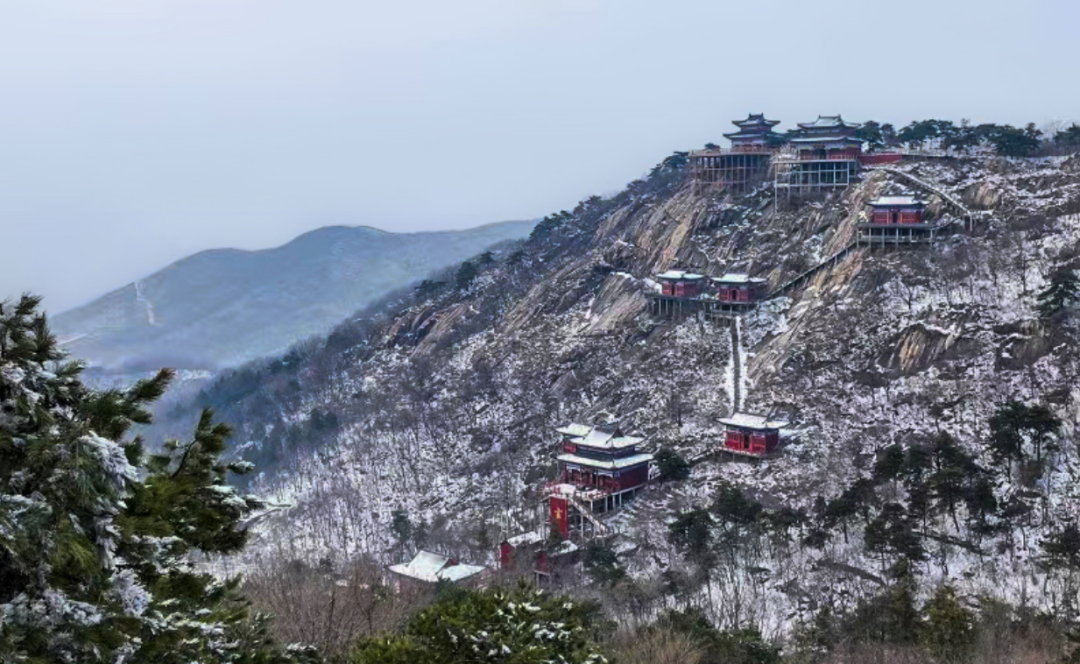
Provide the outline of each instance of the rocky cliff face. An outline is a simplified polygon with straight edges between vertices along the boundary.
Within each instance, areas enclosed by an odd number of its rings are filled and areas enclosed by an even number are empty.
[[[497,537],[527,527],[537,482],[551,472],[552,428],[558,423],[612,418],[691,459],[715,450],[722,434],[716,419],[731,412],[736,351],[743,369],[740,388],[749,411],[782,413],[792,422],[782,454],[753,466],[708,457],[694,467],[691,481],[654,489],[614,519],[631,572],[644,579],[680,565],[663,535],[677,511],[704,503],[721,482],[733,482],[767,505],[806,509],[867,473],[878,450],[946,431],[980,455],[990,415],[1006,399],[1053,400],[1070,438],[1080,406],[1076,323],[1038,321],[1033,306],[1052,266],[1080,242],[1080,181],[1074,161],[1031,163],[961,161],[900,166],[993,214],[932,246],[888,250],[859,248],[784,297],[775,297],[739,322],[738,349],[727,326],[705,320],[662,320],[648,311],[649,276],[671,267],[690,267],[713,274],[736,270],[767,277],[774,288],[849,244],[868,199],[908,188],[892,173],[870,172],[862,182],[817,200],[776,200],[767,188],[743,197],[694,190],[678,169],[665,169],[610,200],[586,200],[558,229],[499,256],[470,287],[427,294],[379,319],[348,324],[306,356],[253,368],[226,379],[202,399],[240,427],[241,453],[267,468],[255,488],[296,506],[265,529],[267,539],[289,536],[305,551],[383,556],[389,544],[390,511],[401,507],[428,523],[437,545],[475,559]],[[877,564],[855,543],[834,542],[820,551],[783,546],[761,556],[765,579],[746,577],[744,587],[756,589],[745,610],[771,629],[820,592],[873,587]],[[1009,539],[1007,556],[961,557],[931,570],[972,590],[1012,596],[1031,591],[1031,545]],[[1071,517],[1077,509],[1075,437],[1054,465],[1052,509]],[[931,215],[941,220],[948,214],[939,200],[930,198]]]

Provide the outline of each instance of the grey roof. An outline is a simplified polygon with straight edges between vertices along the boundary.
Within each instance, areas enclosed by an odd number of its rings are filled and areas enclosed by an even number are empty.
[[[764,113],[760,114],[748,114],[748,117],[744,120],[731,121],[735,125],[741,127],[745,125],[750,125],[761,124],[770,126],[774,126],[780,123],[780,121],[770,120],[765,119]]]
[[[914,196],[883,196],[869,202],[869,205],[877,207],[891,206],[892,207],[900,206],[907,207],[921,207],[926,204]]]
[[[724,137],[729,139],[752,138],[762,139],[763,140],[770,136],[777,137],[780,135],[770,130],[766,131],[750,131],[742,130],[737,132],[723,134]]]
[[[768,280],[764,278],[754,278],[742,273],[727,273],[719,277],[710,278],[713,282],[732,283],[764,283]]]
[[[817,135],[815,136],[808,136],[795,138],[790,141],[792,143],[817,143],[834,141],[839,142],[847,142],[862,143],[862,140],[855,137],[838,135],[832,136],[825,136]]]
[[[845,122],[840,115],[830,116],[825,116],[819,115],[815,121],[807,123],[799,123],[798,126],[805,129],[841,127],[854,128],[858,128],[862,126],[860,123]]]
[[[593,427],[586,425],[575,423],[570,423],[556,429],[556,431],[568,436],[579,437],[587,435],[591,431]]]
[[[669,270],[656,276],[661,279],[690,280],[695,280],[702,279],[704,275],[678,270]]]
[[[572,442],[589,447],[603,449],[621,449],[633,446],[643,441],[643,437],[623,435],[616,425],[600,425],[593,427],[574,423],[555,429],[569,437]]]
[[[506,542],[510,545],[514,547],[537,543],[543,541],[544,537],[543,533],[539,531],[530,531],[507,539]]]
[[[388,568],[391,572],[418,580],[433,583],[441,580],[450,581],[459,581],[483,572],[485,568],[481,566],[461,564],[452,564],[448,557],[425,551],[420,551],[409,563],[393,565]]]
[[[622,458],[618,458],[611,460],[600,460],[572,454],[562,454],[557,457],[558,461],[596,468],[612,470],[625,468],[653,461],[653,454],[643,453]]]
[[[771,421],[765,416],[746,413],[735,413],[729,418],[721,418],[719,421],[723,424],[732,426],[759,429],[779,429],[787,426],[788,422],[778,421]]]

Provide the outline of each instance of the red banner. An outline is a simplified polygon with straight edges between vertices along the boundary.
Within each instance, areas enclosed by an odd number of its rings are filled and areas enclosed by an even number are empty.
[[[568,505],[566,498],[552,497],[549,500],[549,506],[551,522],[553,526],[557,528],[564,538],[569,535]]]

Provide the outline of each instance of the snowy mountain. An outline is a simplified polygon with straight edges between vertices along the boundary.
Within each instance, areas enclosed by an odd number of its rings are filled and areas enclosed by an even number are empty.
[[[57,315],[52,321],[55,332],[71,353],[105,372],[133,373],[165,366],[191,370],[212,370],[283,351],[291,344],[310,335],[322,333],[351,314],[398,289],[404,288],[501,242],[522,238],[529,232],[533,222],[503,222],[460,231],[397,234],[366,227],[328,227],[309,232],[280,247],[258,251],[223,249],[198,253],[76,309]]]
[[[1075,318],[1044,320],[1035,308],[1053,268],[1080,252],[1080,162],[1073,160],[958,159],[910,162],[865,173],[860,183],[813,199],[776,199],[768,186],[741,196],[688,183],[682,160],[673,158],[614,198],[585,200],[574,211],[545,219],[521,249],[501,255],[470,284],[431,289],[380,315],[347,323],[306,353],[250,366],[224,377],[163,427],[189,422],[198,406],[212,406],[238,429],[235,453],[259,465],[255,490],[294,507],[263,525],[263,539],[313,557],[367,555],[392,563],[391,513],[399,507],[427,525],[429,545],[473,561],[494,559],[493,542],[538,526],[538,488],[553,472],[555,425],[617,419],[623,429],[647,435],[646,449],[671,448],[694,462],[690,480],[656,485],[610,520],[622,564],[643,583],[668,584],[685,571],[686,561],[666,537],[668,524],[684,511],[708,505],[721,486],[733,485],[769,509],[813,514],[859,480],[871,478],[877,457],[893,443],[907,450],[947,431],[972,458],[989,467],[988,422],[1007,399],[1047,404],[1063,423],[1046,474],[1033,486],[1003,475],[990,489],[1001,506],[1039,496],[1040,509],[999,527],[993,538],[976,537],[956,514],[934,513],[919,535],[928,554],[921,574],[956,584],[965,593],[1049,606],[1058,589],[1037,564],[1040,540],[1053,526],[1080,517],[1080,463],[1075,432],[1080,416],[1078,332]],[[810,547],[797,537],[761,539],[752,556],[696,586],[719,625],[739,625],[748,619],[773,635],[823,604],[850,606],[882,585],[884,560],[846,530]],[[739,271],[767,278],[776,295],[731,327],[723,322],[658,316],[648,308],[655,275],[674,266],[714,275]],[[850,246],[870,199],[916,190],[924,182],[930,218],[956,230],[932,245],[880,248]],[[717,454],[736,391],[750,412],[778,414],[790,422],[780,454],[756,463],[738,463]],[[880,500],[910,500],[900,483],[878,486]],[[960,224],[947,196],[969,211],[970,227]],[[866,504],[864,518],[874,519],[882,503]]]

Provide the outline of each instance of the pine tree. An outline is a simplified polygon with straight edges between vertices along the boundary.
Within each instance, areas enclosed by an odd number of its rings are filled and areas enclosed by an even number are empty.
[[[1067,150],[1076,150],[1080,149],[1080,125],[1073,123],[1067,128],[1058,132],[1053,139],[1056,144]]]
[[[407,511],[399,508],[392,512],[391,531],[398,542],[399,546],[403,549],[413,536],[414,526],[410,519]]]
[[[612,586],[626,578],[627,574],[625,570],[620,564],[616,553],[602,542],[591,542],[584,550],[584,567],[595,582],[601,585]]]
[[[690,476],[690,467],[686,460],[669,448],[662,448],[657,453],[655,457],[656,466],[660,473],[660,478],[665,481],[669,480],[673,481],[684,480]]]
[[[526,586],[512,590],[461,591],[440,599],[432,606],[416,615],[409,623],[404,634],[368,639],[359,644],[351,660],[356,664],[453,664],[468,662],[535,664],[547,662],[562,662],[566,664],[602,664],[607,661],[592,643],[591,635],[599,632],[598,607],[543,593]]]
[[[669,526],[668,540],[674,545],[686,552],[691,559],[703,564],[710,559],[711,545],[713,540],[712,529],[714,522],[708,511],[701,509],[681,513]]]
[[[905,466],[906,455],[902,446],[898,444],[892,444],[882,450],[877,459],[874,466],[873,475],[875,482],[881,483],[895,480],[900,477],[903,473]]]
[[[478,275],[479,271],[476,265],[471,261],[466,261],[461,264],[456,274],[455,279],[456,286],[460,291],[469,288]]]
[[[855,133],[856,137],[868,143],[871,150],[877,150],[884,146],[882,126],[875,121],[870,120],[865,122]]]
[[[973,644],[975,635],[973,615],[958,600],[952,586],[942,585],[924,607],[926,618],[920,632],[920,642],[941,662],[961,662]]]
[[[1080,279],[1074,266],[1066,264],[1055,268],[1050,277],[1050,285],[1038,295],[1038,310],[1040,317],[1046,320],[1054,319],[1080,301]]]
[[[228,432],[205,412],[191,443],[172,443],[145,464],[141,440],[126,438],[131,425],[150,423],[148,404],[162,395],[173,374],[166,370],[125,390],[90,391],[78,380],[82,365],[66,361],[38,308],[39,298],[24,296],[17,304],[0,303],[0,624],[0,662],[199,662],[286,661],[288,657],[267,647],[264,638],[252,651],[239,650],[258,629],[245,621],[245,604],[235,591],[239,580],[220,581],[192,569],[190,554],[234,552],[244,545],[243,519],[261,504],[255,498],[238,496],[226,480],[228,472],[247,472],[248,466],[220,462]]]
[[[991,418],[989,423],[991,436],[988,445],[990,452],[995,464],[1005,469],[1007,475],[1011,477],[1011,465],[1013,461],[1022,461],[1024,457],[1023,442],[1021,431],[1026,414],[1026,407],[1021,403],[1015,400],[1010,400],[1000,407]]]

